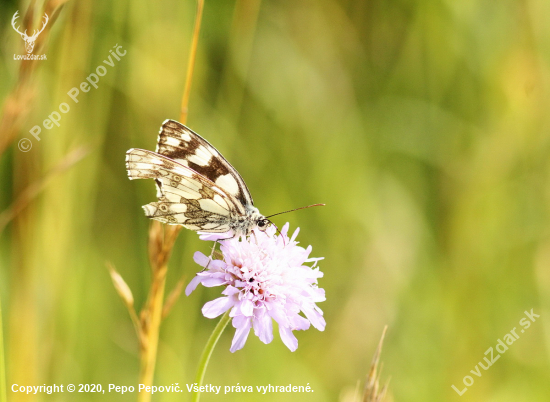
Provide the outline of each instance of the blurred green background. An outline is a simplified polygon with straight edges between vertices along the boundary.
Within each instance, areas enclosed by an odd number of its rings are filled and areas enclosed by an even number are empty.
[[[389,401],[549,401],[550,293],[550,3],[546,0],[415,0],[206,1],[187,124],[214,144],[243,175],[259,208],[265,215],[321,201],[328,206],[277,217],[276,223],[301,227],[300,243],[313,246],[312,257],[324,256],[320,286],[326,289],[327,301],[320,304],[327,322],[326,331],[296,332],[300,348],[292,354],[278,338],[266,346],[251,334],[244,349],[231,355],[229,348],[234,329],[228,327],[215,351],[204,383],[219,385],[311,385],[314,394],[257,394],[203,395],[202,401],[351,401],[358,380],[363,380],[385,323],[389,328],[382,356],[382,380],[391,377]],[[6,224],[0,235],[0,284],[8,386],[81,383],[136,385],[139,367],[136,336],[127,312],[112,285],[105,263],[110,260],[132,288],[138,308],[146,299],[150,277],[147,252],[148,220],[139,207],[156,199],[152,180],[129,182],[124,165],[125,151],[133,146],[154,150],[159,127],[166,118],[178,119],[196,6],[194,1],[165,0],[161,2],[67,0],[40,37],[48,60],[25,64],[12,56],[24,53],[23,42],[9,24],[15,12],[25,15],[29,2],[0,2],[0,95],[2,102],[0,173],[0,215]],[[192,383],[199,354],[217,321],[202,317],[200,306],[219,295],[220,288],[200,288],[189,297],[182,296],[162,326],[155,384]],[[207,253],[210,246],[190,231],[182,231],[177,241],[168,276],[169,291],[183,274],[188,282],[200,268],[191,259],[196,249]],[[488,349],[518,324],[531,308],[541,317],[479,378],[470,373]],[[117,43],[127,52],[90,92],[80,94],[76,104],[66,94],[94,72]],[[133,401],[137,395],[56,394],[31,397],[8,392],[9,401]],[[64,102],[72,108],[54,129],[42,130],[40,142],[28,134]],[[45,9],[57,8],[63,1],[36,2],[35,25]],[[185,394],[155,394],[153,401],[190,400]],[[476,381],[461,398],[450,386],[463,389],[463,377],[469,375]],[[69,163],[66,156],[83,147],[87,153],[79,162]],[[32,140],[32,149],[24,154],[16,146],[22,137]]]

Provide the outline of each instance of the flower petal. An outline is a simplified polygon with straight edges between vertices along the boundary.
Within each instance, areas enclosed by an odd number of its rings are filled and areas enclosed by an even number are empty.
[[[298,341],[297,339],[289,328],[283,326],[279,326],[279,330],[280,336],[284,344],[293,352],[297,349],[298,345]]]
[[[289,222],[286,222],[284,226],[283,227],[280,232],[283,236],[287,237],[287,233],[289,228]]]
[[[280,326],[290,326],[290,324],[287,316],[283,309],[277,306],[274,308],[268,309],[268,313],[279,325]],[[274,303],[271,304],[274,305]]]
[[[326,322],[322,315],[318,311],[313,308],[309,306],[305,307],[306,306],[302,306],[302,310],[306,316],[307,318],[315,328],[323,332],[326,326]]]
[[[310,321],[309,321],[303,317],[298,314],[296,314],[291,317],[292,329],[293,330],[305,330],[309,329],[310,325]]]
[[[253,315],[253,311],[254,305],[249,299],[246,299],[241,302],[241,310],[242,314],[248,317],[250,317]]]
[[[270,316],[263,309],[260,313],[257,312],[254,320],[253,321],[253,326],[256,337],[257,335],[261,341],[266,344],[270,343],[273,339],[273,333],[272,320]],[[258,309],[255,310],[258,311]]]
[[[199,276],[195,276],[189,283],[186,288],[185,293],[188,296],[195,290],[199,283],[201,283],[203,278]]]
[[[232,353],[243,348],[249,334],[251,326],[250,323],[251,319],[247,319],[236,329],[235,334],[233,338],[232,343],[230,350]],[[233,321],[235,324],[235,319]]]
[[[206,256],[206,255],[199,251],[198,251],[194,253],[193,258],[195,262],[199,265],[203,267],[206,267],[210,261],[210,258]]]
[[[291,237],[290,241],[291,243],[294,242],[294,241],[299,233],[300,229],[299,227],[297,228],[296,229]]]
[[[226,311],[233,306],[234,303],[231,297],[221,297],[206,303],[203,307],[202,310],[203,315],[208,318],[214,318],[222,314]]]
[[[215,241],[227,239],[231,238],[233,236],[233,232],[231,231],[227,231],[229,232],[221,233],[213,233],[197,232],[199,235],[200,240],[211,241]]]
[[[235,296],[239,294],[240,292],[240,290],[230,285],[228,285],[222,292],[222,294],[229,296]]]
[[[209,277],[202,280],[202,282],[203,286],[208,287],[213,287],[222,285],[226,283],[226,280],[222,277]]]

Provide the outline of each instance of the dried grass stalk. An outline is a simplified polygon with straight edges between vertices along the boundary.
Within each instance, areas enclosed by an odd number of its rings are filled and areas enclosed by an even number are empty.
[[[139,383],[149,388],[153,383],[156,361],[160,328],[162,321],[167,315],[177,300],[183,288],[183,279],[179,281],[175,288],[164,301],[168,263],[174,243],[182,226],[166,226],[157,221],[152,221],[149,232],[148,248],[152,279],[146,304],[141,311],[138,318],[133,305],[133,299],[129,288],[114,268],[110,269],[114,285],[117,291],[127,307],[134,323],[140,346],[140,368]],[[185,85],[182,99],[180,120],[184,125],[187,119],[190,90],[204,4],[204,0],[197,0],[197,9]],[[149,402],[152,394],[143,390],[138,396],[138,402]]]
[[[375,354],[374,354],[369,373],[366,378],[363,394],[362,402],[382,402],[385,398],[389,383],[389,379],[381,389],[380,386],[380,373],[382,368],[378,369],[384,338],[387,330],[387,326],[385,326]]]

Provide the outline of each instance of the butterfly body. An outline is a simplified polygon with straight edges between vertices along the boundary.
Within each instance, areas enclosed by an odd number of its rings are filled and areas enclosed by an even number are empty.
[[[208,233],[223,233],[233,231],[233,236],[248,235],[255,226],[263,230],[270,223],[253,204],[252,198],[241,176],[217,150],[203,138],[185,126],[173,120],[166,120],[161,127],[156,152],[134,148],[127,151],[126,163],[129,179],[154,179],[156,183],[158,201],[143,206],[146,216],[168,224],[179,224],[191,230]]]

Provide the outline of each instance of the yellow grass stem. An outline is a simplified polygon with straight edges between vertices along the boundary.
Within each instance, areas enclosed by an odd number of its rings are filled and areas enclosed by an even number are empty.
[[[164,297],[166,281],[166,276],[168,268],[168,261],[180,227],[165,227],[159,221],[152,222],[149,234],[149,251],[152,273],[152,280],[147,302],[140,315],[140,332],[137,334],[140,341],[140,370],[139,383],[145,385],[145,390],[139,393],[138,398],[138,402],[149,402],[152,394],[146,389],[153,385],[154,374],[158,345],[159,333],[163,315]]]
[[[7,402],[6,389],[5,366],[4,352],[3,335],[3,323],[2,314],[1,299],[0,302],[0,402]]]
[[[154,220],[149,233],[149,253],[152,271],[152,280],[147,303],[141,314],[141,332],[138,336],[140,340],[140,358],[141,368],[138,382],[146,387],[152,386],[156,361],[160,328],[163,316],[164,306],[164,297],[169,256],[178,233],[182,227],[169,226],[167,227]],[[197,0],[197,9],[184,90],[182,99],[180,121],[185,124],[187,119],[189,98],[202,17],[204,0]],[[146,389],[138,395],[138,402],[149,402],[152,394]]]
[[[191,46],[186,78],[186,82],[182,98],[180,116],[180,121],[182,124],[186,124],[188,112],[188,106],[190,95],[191,85],[197,49],[204,4],[204,0],[197,0],[197,10]]]
[[[141,340],[140,357],[141,355],[140,376],[140,383],[149,388],[153,383],[157,352],[160,327],[162,317],[163,299],[167,269],[167,265],[162,265],[155,270],[151,285],[148,302],[142,314],[142,319],[148,317],[142,323],[143,336]],[[145,387],[145,391],[139,392],[138,401],[143,402],[150,401],[151,393]]]

